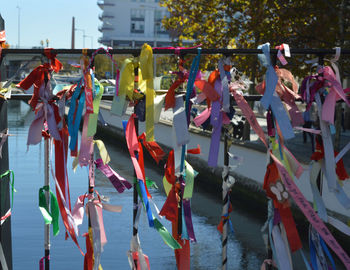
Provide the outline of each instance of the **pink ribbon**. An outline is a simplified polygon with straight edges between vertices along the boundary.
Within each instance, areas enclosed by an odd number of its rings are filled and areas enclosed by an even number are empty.
[[[230,91],[231,91],[238,106],[241,110],[245,116],[247,120],[253,129],[254,131],[259,137],[266,147],[268,149],[268,145],[265,138],[265,134],[260,125],[259,125],[253,112],[249,105],[242,95],[240,94],[236,91],[230,86]]]
[[[344,100],[349,107],[350,103],[346,97],[343,89],[340,82],[338,80],[331,67],[327,66],[322,69],[324,79],[327,81],[328,85],[330,85],[330,91],[328,95],[327,95],[324,103],[322,107],[322,120],[332,124],[334,123],[334,117],[335,107],[336,101],[340,99],[340,98]]]
[[[218,156],[220,145],[221,130],[222,124],[222,116],[223,112],[221,110],[222,106],[220,100],[217,100],[212,102],[210,122],[213,128],[210,145],[208,161],[208,166],[215,167],[217,166]],[[215,84],[215,90],[219,97],[221,98],[221,81],[216,79]]]
[[[93,137],[88,137],[87,135],[89,118],[89,114],[86,113],[84,117],[83,129],[82,132],[80,149],[79,156],[79,162],[80,166],[87,166],[89,163],[90,158],[91,160],[91,156],[93,149]]]
[[[136,157],[136,154],[139,153],[139,148],[138,139],[136,135],[134,120],[136,116],[135,114],[132,114],[127,124],[127,126],[125,132],[126,140],[128,147],[137,178],[139,180],[145,181],[141,168]]]
[[[108,164],[104,164],[101,158],[94,161],[98,170],[99,169],[110,181],[119,193],[123,193],[125,189],[130,189],[133,187],[132,186],[126,179],[121,176],[111,168]]]
[[[201,114],[194,118],[194,120],[193,120],[196,126],[198,127],[204,123],[210,116],[211,112],[211,106],[210,108],[206,108]]]
[[[318,135],[322,134],[321,133],[321,130],[312,129],[308,128],[305,128],[297,126],[296,128],[295,126],[295,129],[311,133]]]
[[[45,256],[41,258],[39,262],[39,270],[44,270],[45,269],[44,266],[44,260],[46,259],[50,260],[50,256]]]
[[[182,49],[183,50],[190,49],[194,49],[202,46],[202,44],[197,45],[192,47],[154,47],[151,49],[156,50],[175,50],[175,54],[179,55]]]

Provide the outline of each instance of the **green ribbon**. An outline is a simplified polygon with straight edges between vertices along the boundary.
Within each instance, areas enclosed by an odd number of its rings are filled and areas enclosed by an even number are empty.
[[[148,188],[151,188],[158,189],[158,187],[156,183],[154,183],[156,182],[152,180],[147,177],[146,178],[146,184]]]
[[[7,170],[7,171],[0,175],[0,179],[1,179],[6,176],[10,175],[10,179],[9,183],[11,187],[11,209],[13,208],[13,204],[14,192],[17,192],[15,188],[14,187],[14,172],[11,170]]]
[[[166,245],[173,249],[179,249],[183,248],[181,246],[173,237],[161,223],[159,220],[152,215],[153,217],[154,227],[160,235]],[[136,185],[136,189],[140,198],[141,202],[142,202],[144,207],[145,207],[141,196],[141,192],[138,182]],[[134,180],[135,182],[135,177]]]
[[[53,226],[53,233],[55,237],[59,232],[59,208],[56,196],[53,193],[49,188],[49,186],[43,186],[43,187],[39,189],[39,208],[43,216],[46,225],[47,224],[52,224]],[[50,208],[51,212],[49,211],[46,199],[45,192],[46,191],[50,192],[50,197],[51,201]]]
[[[170,248],[175,249],[179,249],[183,248],[181,246],[173,237],[167,230],[160,222],[157,218],[154,218],[154,226],[162,238],[163,240]]]
[[[195,172],[191,165],[186,161],[185,162],[185,181],[186,185],[185,185],[183,197],[184,199],[188,199],[192,198],[194,182]]]

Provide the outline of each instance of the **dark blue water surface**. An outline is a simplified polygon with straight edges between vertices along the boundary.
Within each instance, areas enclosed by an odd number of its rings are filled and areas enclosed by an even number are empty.
[[[26,104],[9,104],[9,123],[10,133],[16,136],[9,137],[9,153],[10,167],[15,173],[15,184],[16,190],[12,220],[13,260],[14,269],[38,269],[38,263],[44,252],[44,222],[38,207],[38,189],[43,186],[44,178],[44,143],[34,146],[30,146],[28,152],[26,144],[28,129],[33,116]],[[108,242],[105,246],[101,261],[102,269],[129,269],[126,252],[129,250],[132,233],[132,208],[133,202],[132,191],[126,191],[122,194],[117,193],[107,178],[97,172],[96,179],[96,189],[99,193],[109,197],[111,204],[122,205],[123,209],[121,213],[112,213],[104,211],[103,215],[105,228]],[[195,193],[193,200],[193,220],[197,243],[191,245],[191,269],[220,269],[221,263],[221,238],[216,228],[221,210],[220,202],[200,193]],[[233,218],[242,220],[243,227],[235,229],[237,235],[231,234],[229,238],[228,251],[228,269],[259,269],[264,256],[264,249],[258,228],[262,224],[253,224],[244,217],[236,213]],[[165,245],[156,231],[148,226],[146,218],[142,213],[139,234],[143,252],[149,256],[151,269],[176,269],[176,265],[173,251]],[[51,269],[83,269],[83,257],[71,239],[65,240],[64,226],[60,220],[60,234],[54,238],[51,232]],[[117,146],[106,143],[111,159],[110,166],[131,182],[133,171],[130,157],[123,151],[118,150]],[[87,192],[88,176],[86,168],[78,168],[75,174],[71,169],[72,160],[70,157],[68,163],[71,200],[73,204],[78,196]],[[154,201],[160,210],[166,198],[161,188],[160,190],[151,190]],[[147,168],[146,175],[160,184],[163,176],[151,168]],[[80,229],[81,234],[87,231],[87,222],[86,217]],[[78,241],[85,252],[85,239],[81,235]],[[161,219],[162,224],[170,231],[171,227],[167,220]],[[251,244],[251,246],[238,238],[239,234]],[[55,185],[51,179],[51,186]]]

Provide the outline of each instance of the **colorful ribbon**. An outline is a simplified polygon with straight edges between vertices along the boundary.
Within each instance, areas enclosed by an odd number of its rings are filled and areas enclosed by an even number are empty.
[[[140,55],[140,66],[141,74],[139,74],[139,86],[142,92],[146,93],[146,141],[154,141],[154,99],[155,95],[153,83],[153,53],[152,48],[147,44],[143,44]],[[146,82],[146,87],[145,91],[142,91],[143,80],[147,81]]]
[[[127,180],[122,177],[111,168],[108,164],[104,164],[101,158],[94,161],[98,170],[99,169],[110,181],[119,193],[123,193],[125,189],[130,189],[133,187],[132,186]]]
[[[56,197],[50,189],[49,186],[43,186],[43,187],[39,189],[39,208],[43,216],[46,225],[47,224],[52,224],[53,226],[53,233],[55,237],[59,232],[59,208],[58,203]],[[49,192],[50,202],[50,211],[47,203],[46,196],[45,192]]]

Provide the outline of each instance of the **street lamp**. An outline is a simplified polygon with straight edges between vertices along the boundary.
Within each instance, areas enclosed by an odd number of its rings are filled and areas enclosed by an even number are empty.
[[[20,45],[20,9],[21,9],[17,4],[16,8],[18,9],[18,45],[17,45],[19,49]]]
[[[75,31],[82,31],[83,33],[83,48],[85,48],[85,31],[86,30],[82,29],[75,28]]]
[[[92,39],[91,40],[91,49],[93,49],[93,36],[83,34],[85,35],[83,35],[84,41],[85,44],[85,37]]]

